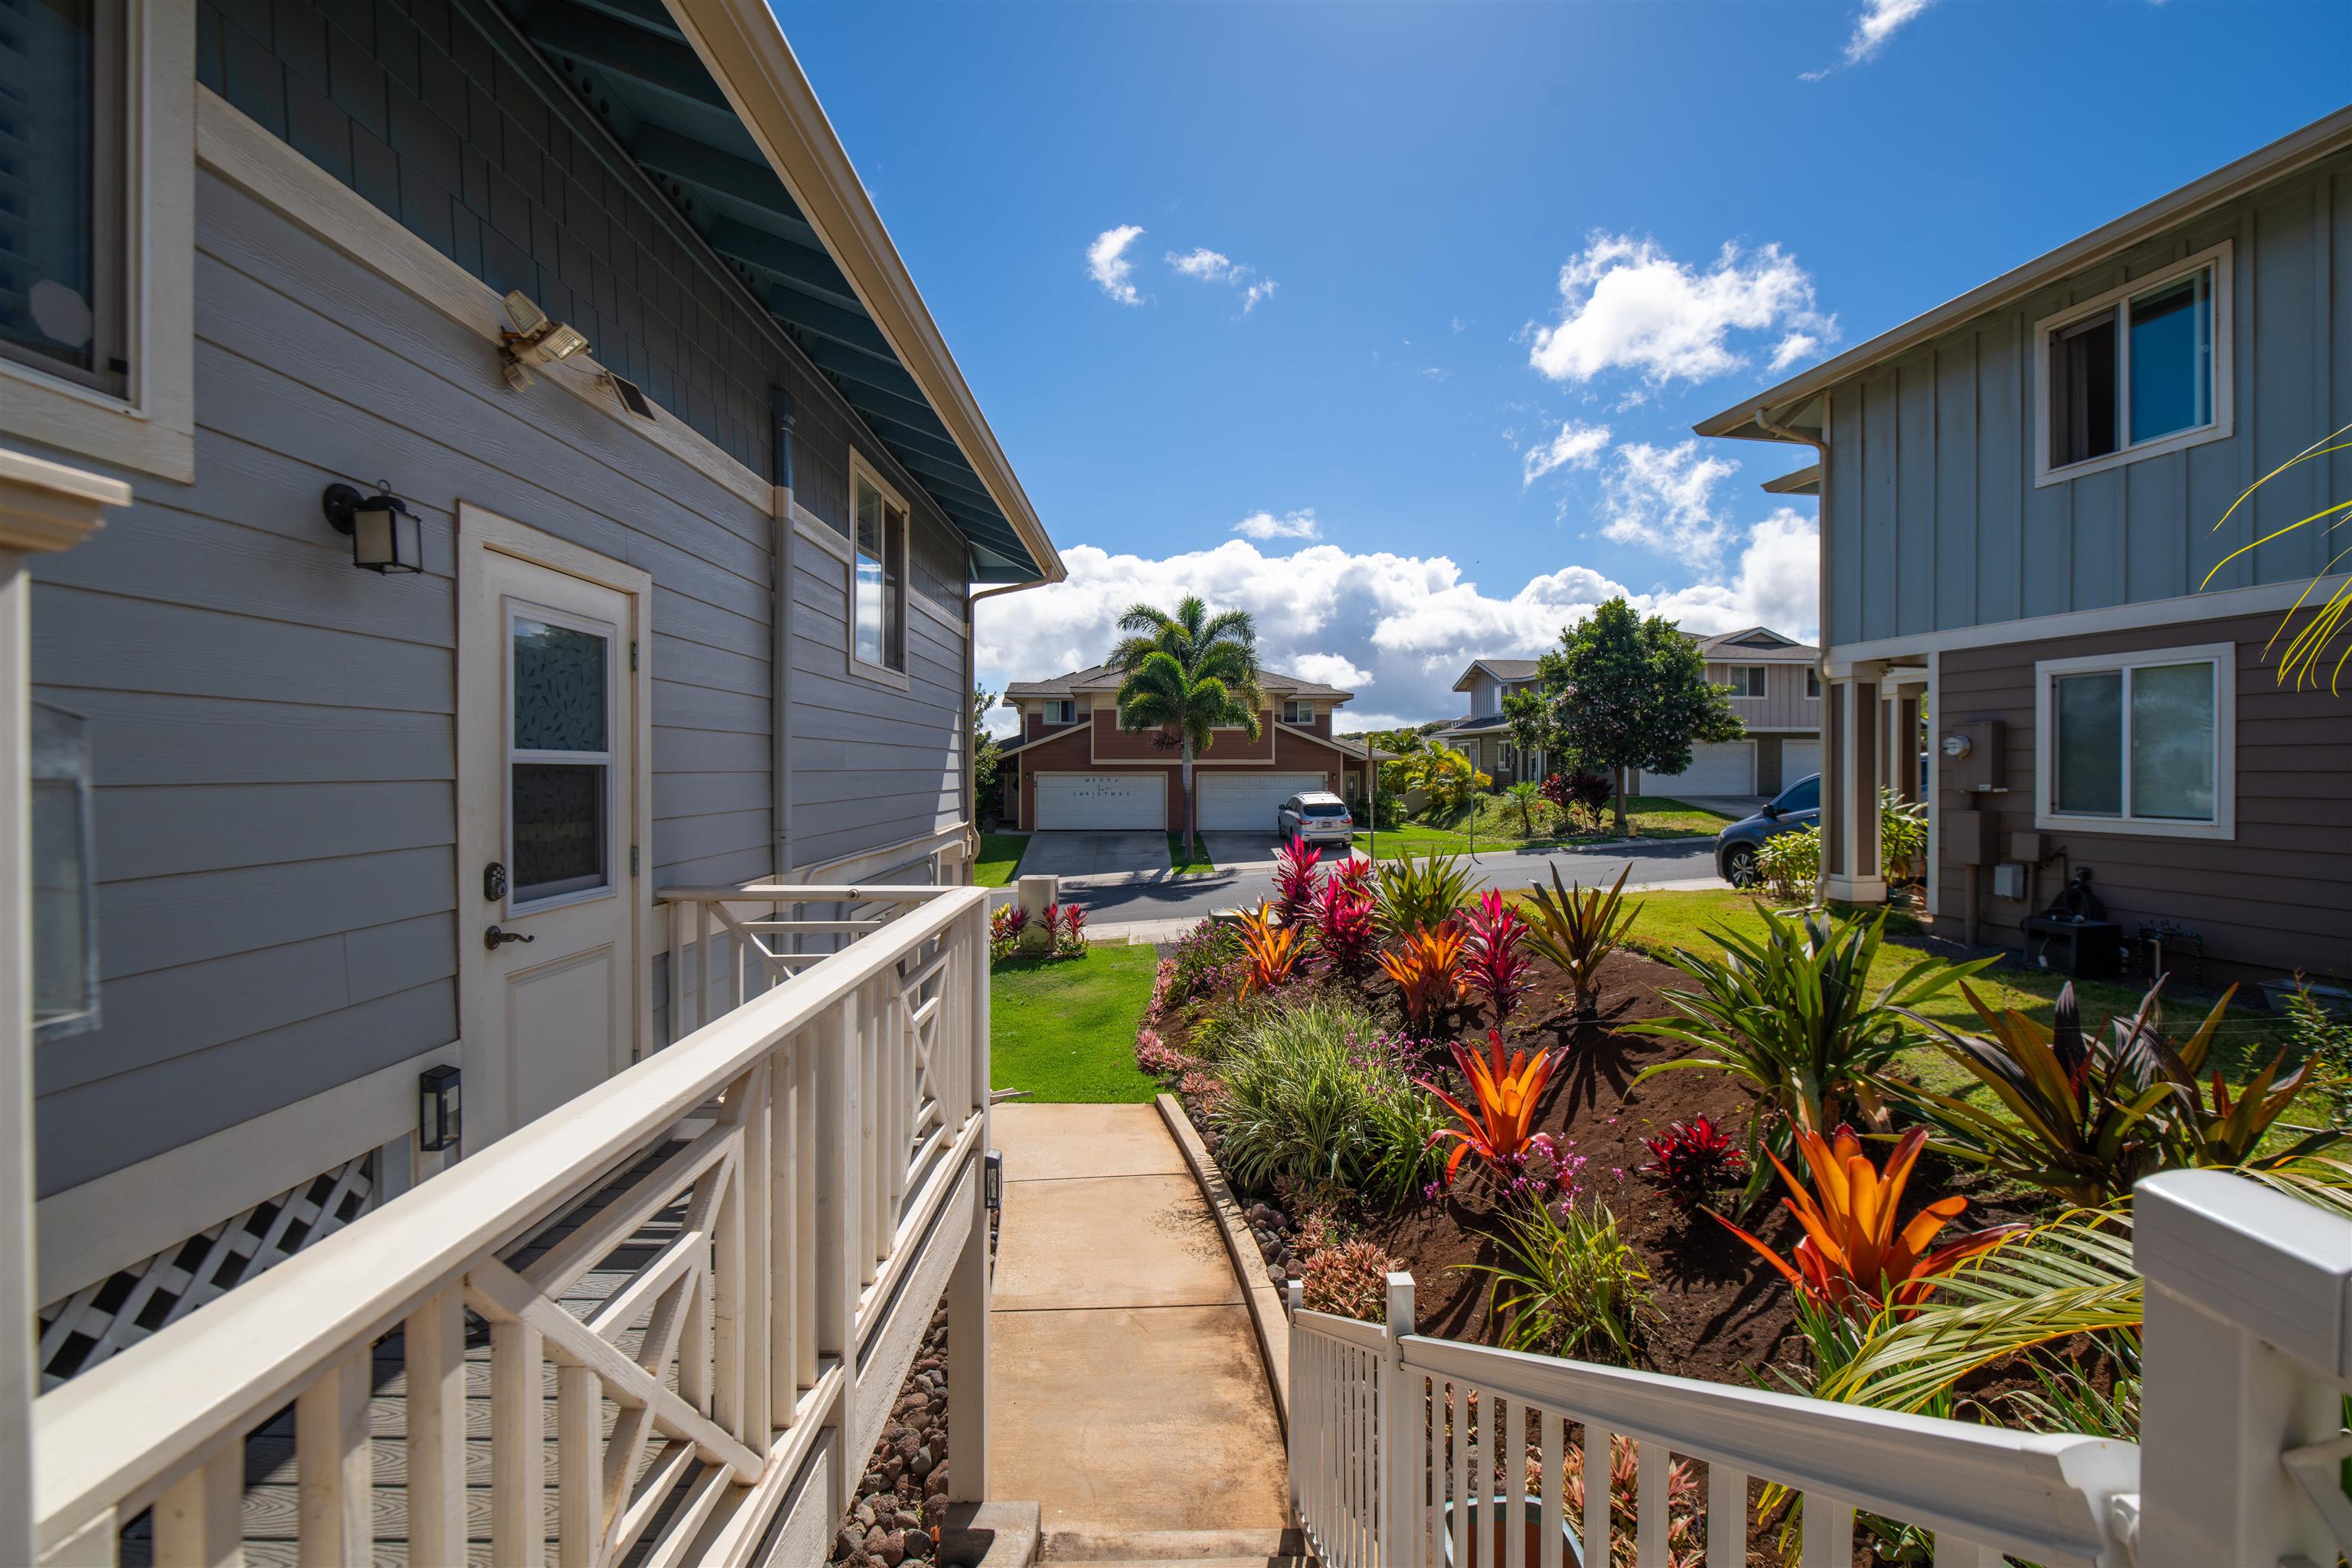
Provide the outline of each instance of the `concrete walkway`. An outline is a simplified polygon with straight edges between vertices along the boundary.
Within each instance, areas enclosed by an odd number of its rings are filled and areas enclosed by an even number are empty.
[[[1086,1543],[1157,1535],[1167,1542],[1274,1537],[1286,1523],[1286,1458],[1250,1321],[1213,1215],[1153,1105],[1006,1104],[992,1111],[992,1141],[1004,1155],[1004,1199],[992,1312],[990,1488],[994,1495],[1039,1501],[1051,1558],[1127,1557],[1127,1552],[1088,1550]],[[1242,1555],[1203,1549],[1157,1554],[1192,1557]]]

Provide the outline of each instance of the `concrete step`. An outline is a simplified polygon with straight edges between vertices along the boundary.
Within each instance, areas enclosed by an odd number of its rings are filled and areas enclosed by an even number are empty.
[[[1058,1568],[1105,1568],[1109,1565],[1149,1563],[1154,1568],[1267,1568],[1297,1562],[1305,1550],[1296,1531],[1245,1530],[1121,1531],[1061,1531],[1047,1534],[1039,1562]]]

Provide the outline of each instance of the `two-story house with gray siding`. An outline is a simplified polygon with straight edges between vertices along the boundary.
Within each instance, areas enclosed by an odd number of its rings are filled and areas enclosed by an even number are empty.
[[[1820,496],[1827,745],[1823,822],[1826,896],[1867,902],[1884,896],[1875,828],[1879,783],[1897,774],[1927,704],[1931,774],[1930,906],[1937,926],[2064,963],[2074,943],[2023,924],[2085,869],[2108,921],[2090,938],[2094,964],[2166,930],[2171,967],[2201,953],[2207,980],[2352,973],[2352,694],[2279,684],[2280,630],[2311,584],[2337,566],[2342,537],[2290,525],[2352,494],[2352,451],[2335,451],[2248,489],[2352,419],[2352,109],[2279,141],[1696,426],[1701,434],[1813,447],[1820,460],[1780,485]]]
[[[29,559],[31,692],[87,802],[85,858],[56,861],[35,918],[45,945],[87,898],[90,985],[45,1005],[34,1065],[44,1373],[68,1375],[456,1157],[416,1150],[421,1073],[459,1068],[467,1155],[654,1051],[667,1038],[663,886],[960,878],[971,819],[967,750],[973,589],[1058,580],[1061,564],[812,91],[764,6],[565,0],[96,0],[19,11],[0,54],[15,185],[0,234],[0,405],[11,499],[46,489],[111,503],[87,543]]]
[[[1488,774],[1497,787],[1523,779],[1541,780],[1545,775],[1542,753],[1523,757],[1512,738],[1503,707],[1504,698],[1536,687],[1538,660],[1483,657],[1473,660],[1451,689],[1468,697],[1469,713],[1429,733],[1428,739],[1463,751],[1476,769]]]

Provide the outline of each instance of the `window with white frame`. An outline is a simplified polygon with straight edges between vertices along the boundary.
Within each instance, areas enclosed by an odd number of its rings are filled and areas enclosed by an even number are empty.
[[[1284,703],[1282,710],[1282,722],[1295,726],[1311,726],[1316,713],[1312,700],[1290,700]]]
[[[1727,683],[1733,697],[1760,699],[1766,695],[1767,667],[1760,665],[1731,665],[1727,669]]]
[[[852,658],[859,664],[900,675],[905,671],[906,566],[908,521],[906,503],[853,457],[854,530],[852,572]]]
[[[167,0],[0,0],[0,177],[8,194],[0,203],[0,404],[6,407],[8,433],[184,482],[194,476],[192,268],[194,7]]]
[[[1805,697],[1810,700],[1819,700],[1822,694],[1819,670],[1811,666],[1805,668]]]
[[[1068,699],[1047,700],[1044,706],[1045,721],[1050,725],[1066,725],[1075,721],[1076,714],[1075,701]]]
[[[2037,826],[2172,836],[2229,837],[2234,834],[2234,647],[2224,644],[2113,656],[2043,661],[2037,664]]]
[[[2038,481],[2047,483],[2229,434],[2230,426],[2230,253],[2226,245],[2038,322],[2037,351],[2041,433]]]

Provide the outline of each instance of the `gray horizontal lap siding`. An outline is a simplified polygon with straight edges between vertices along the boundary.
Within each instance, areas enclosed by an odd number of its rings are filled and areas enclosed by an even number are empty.
[[[1846,644],[2188,595],[2231,552],[2352,491],[2352,452],[2312,462],[2268,484],[2217,532],[2214,526],[2248,485],[2352,416],[2352,153],[2338,154],[2009,308],[1967,323],[1894,363],[1831,390],[1828,640]],[[2043,488],[2035,486],[2034,322],[2228,240],[2233,246],[2234,435]],[[2242,556],[2214,578],[2214,589],[2296,581],[2318,572],[2333,551],[2308,527]]]

